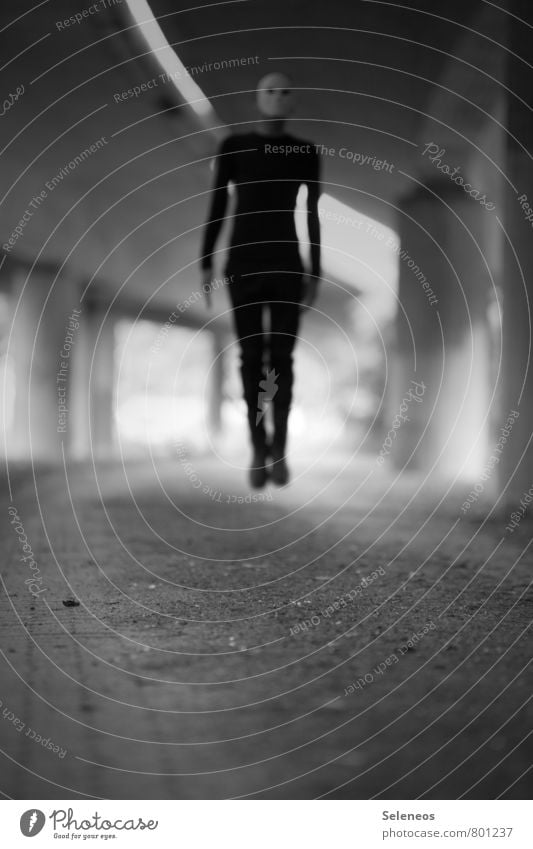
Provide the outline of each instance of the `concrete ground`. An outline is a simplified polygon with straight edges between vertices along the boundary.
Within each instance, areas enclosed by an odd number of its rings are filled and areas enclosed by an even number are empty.
[[[505,518],[488,521],[460,513],[461,494],[419,489],[415,479],[392,480],[370,460],[347,463],[340,457],[308,467],[300,457],[293,486],[285,490],[265,490],[265,499],[249,503],[242,472],[212,458],[192,458],[188,474],[175,460],[118,464],[70,465],[66,469],[11,470],[12,499],[3,497],[1,749],[2,793],[13,798],[349,798],[527,798],[530,761],[531,692],[529,627],[532,615],[530,525],[524,520],[510,537],[504,532]],[[32,573],[18,537],[9,507],[14,507],[36,561]],[[30,578],[40,578],[38,598],[28,590]]]

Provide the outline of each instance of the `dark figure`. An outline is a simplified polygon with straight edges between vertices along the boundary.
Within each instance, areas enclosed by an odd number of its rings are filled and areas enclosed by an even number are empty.
[[[249,481],[255,487],[263,487],[269,475],[274,483],[284,486],[289,478],[285,457],[289,411],[291,406],[293,377],[292,358],[302,306],[310,306],[316,298],[320,274],[320,233],[318,213],[319,179],[319,159],[314,145],[285,133],[285,119],[292,109],[292,94],[288,77],[275,73],[263,78],[258,85],[257,104],[263,119],[255,131],[232,136],[223,142],[218,153],[213,194],[204,240],[201,260],[204,276],[204,290],[208,291],[211,278],[212,254],[226,214],[229,181],[235,185],[237,200],[225,274],[232,278],[229,288],[235,327],[241,350],[241,371],[253,452]],[[311,276],[305,279],[294,219],[297,194],[302,183],[307,186],[308,231],[311,248]],[[264,421],[265,406],[269,402],[273,405],[274,435],[269,444]],[[269,315],[269,333],[265,332],[263,322],[265,309]],[[266,469],[269,455],[273,463]]]

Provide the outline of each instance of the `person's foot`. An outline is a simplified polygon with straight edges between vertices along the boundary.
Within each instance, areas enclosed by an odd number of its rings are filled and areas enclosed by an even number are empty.
[[[255,489],[259,489],[264,487],[268,479],[268,472],[266,466],[266,461],[267,453],[266,446],[262,448],[256,448],[255,447],[249,472],[249,479],[251,487]]]
[[[278,486],[286,486],[289,482],[290,476],[285,457],[283,452],[278,451],[273,447],[270,452],[272,462],[269,471],[270,478],[273,483]]]

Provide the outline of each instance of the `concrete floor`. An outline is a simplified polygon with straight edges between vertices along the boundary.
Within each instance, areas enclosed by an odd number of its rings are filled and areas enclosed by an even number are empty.
[[[395,484],[369,460],[344,465],[340,457],[306,471],[303,459],[296,466],[297,480],[289,489],[266,491],[271,500],[238,503],[248,493],[241,472],[211,458],[191,459],[199,487],[176,461],[101,464],[96,477],[92,466],[70,465],[67,469],[11,470],[12,503],[4,496],[1,733],[3,793],[13,798],[313,798],[325,795],[335,798],[527,798],[531,685],[527,631],[532,618],[530,528],[525,520],[511,537],[505,538],[504,522],[461,517],[457,492],[444,498],[406,478]],[[35,600],[23,582],[29,572],[7,509],[15,505],[41,572],[43,593]],[[377,576],[346,605],[340,599],[377,570]],[[409,639],[429,622],[432,627],[407,650]],[[348,686],[357,679],[365,681],[353,693]],[[70,597],[80,601],[78,606],[63,605]],[[326,612],[336,599],[339,609]]]

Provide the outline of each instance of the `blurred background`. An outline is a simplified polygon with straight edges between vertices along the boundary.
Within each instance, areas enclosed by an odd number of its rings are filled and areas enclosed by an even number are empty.
[[[326,444],[350,453],[376,454],[413,379],[425,385],[424,401],[397,432],[390,467],[473,481],[480,474],[510,410],[528,401],[530,223],[517,195],[531,197],[527,134],[531,113],[522,94],[525,39],[518,0],[509,0],[507,10],[485,2],[449,2],[438,16],[430,3],[335,2],[325,23],[321,3],[210,2],[183,10],[166,1],[119,0],[90,6],[72,2],[5,4],[3,91],[1,300],[4,450],[13,461],[50,460],[64,451],[72,458],[172,452],[177,439],[196,451],[236,452],[245,438],[236,353],[224,284],[215,293],[215,310],[208,315],[202,296],[198,256],[217,144],[229,133],[250,130],[258,119],[254,94],[259,77],[275,69],[292,76],[299,104],[288,131],[323,147],[321,211],[324,280],[316,310],[306,317],[298,350],[292,445],[304,454]],[[531,473],[528,415],[518,420],[498,473],[517,493]],[[62,377],[60,355],[73,308],[81,311]],[[304,217],[298,216],[302,255],[307,251]],[[58,385],[68,409],[58,426]],[[223,277],[225,244],[219,243],[217,272]]]
[[[196,0],[188,6],[169,0],[2,0],[0,178],[0,428],[5,468],[1,621],[2,791],[10,798],[204,799],[209,798],[530,798],[530,731],[531,526],[526,514],[533,495],[533,391],[530,356],[533,285],[532,0],[319,0]],[[291,75],[298,104],[287,131],[321,147],[323,276],[319,299],[302,321],[289,445],[291,487],[247,491],[249,452],[236,346],[224,276],[228,221],[217,247],[212,311],[205,306],[199,259],[217,149],[224,137],[256,127],[255,90],[260,77],[277,70]],[[302,189],[295,214],[303,261],[309,253]]]

